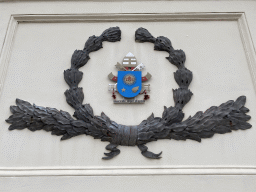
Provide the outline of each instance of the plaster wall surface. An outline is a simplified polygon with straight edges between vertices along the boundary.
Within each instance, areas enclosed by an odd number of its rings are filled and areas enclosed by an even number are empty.
[[[255,119],[256,115],[255,82],[254,76],[255,58],[254,44],[256,36],[256,1],[185,1],[153,1],[131,2],[127,1],[109,2],[61,2],[31,1],[33,2],[0,2],[0,43],[2,47],[0,59],[1,78],[0,115],[0,188],[4,191],[65,191],[86,189],[90,191],[110,190],[139,191],[153,191],[157,189],[162,191],[255,191],[256,160],[256,126]],[[189,141],[162,140],[146,144],[153,153],[163,151],[162,160],[150,160],[143,157],[137,147],[119,147],[122,153],[111,161],[102,161],[102,157],[107,143],[96,140],[88,136],[79,136],[60,143],[60,138],[43,131],[31,132],[27,130],[8,132],[8,125],[4,120],[10,115],[9,106],[15,104],[15,99],[19,98],[41,106],[48,106],[63,110],[73,114],[73,109],[66,104],[64,92],[68,87],[63,78],[63,71],[70,67],[70,59],[75,49],[82,49],[87,38],[92,35],[100,35],[102,31],[113,26],[119,26],[122,32],[122,41],[114,43],[104,42],[101,50],[91,53],[89,62],[81,69],[84,73],[82,82],[78,86],[83,87],[85,96],[84,104],[89,102],[98,116],[103,110],[110,118],[119,123],[129,125],[136,125],[153,113],[157,116],[161,116],[164,106],[173,106],[172,89],[178,88],[173,75],[177,68],[166,61],[167,53],[154,51],[153,44],[147,43],[140,44],[134,41],[135,30],[140,27],[146,28],[155,36],[165,36],[171,39],[174,49],[183,49],[187,57],[185,66],[193,72],[193,80],[189,88],[194,94],[191,100],[184,109],[185,119],[199,111],[204,111],[211,106],[218,105],[229,100],[234,100],[242,94],[248,98],[246,105],[250,110],[252,129],[244,131],[235,131],[229,134],[221,135],[216,134],[212,139],[205,139],[200,143]],[[114,105],[110,94],[107,90],[109,82],[107,76],[110,72],[117,73],[115,66],[116,62],[120,62],[128,52],[132,52],[140,63],[146,65],[143,74],[152,73],[151,86],[151,98],[143,105]],[[116,18],[108,21],[101,17],[92,21],[85,20],[91,15],[103,15],[108,19],[112,16]],[[157,18],[161,14],[170,14],[170,19],[146,19],[150,13]],[[193,17],[204,13],[204,19],[189,19],[188,13]],[[15,29],[12,34],[10,29],[15,23]],[[242,18],[244,26],[240,26]],[[226,16],[220,17],[220,13]]]

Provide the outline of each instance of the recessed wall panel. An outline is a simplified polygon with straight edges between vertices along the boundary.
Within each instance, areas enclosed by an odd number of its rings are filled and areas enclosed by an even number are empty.
[[[89,136],[78,136],[66,141],[60,141],[60,137],[53,136],[49,133],[43,131],[31,132],[27,130],[17,131],[8,131],[9,124],[4,121],[10,116],[9,106],[15,104],[15,99],[19,98],[41,106],[52,107],[73,113],[73,109],[66,103],[64,93],[68,87],[63,78],[63,71],[70,67],[70,59],[75,49],[82,49],[86,40],[92,35],[100,35],[105,29],[115,26],[119,26],[122,32],[121,41],[113,43],[103,42],[103,48],[96,52],[91,53],[89,62],[80,70],[84,73],[82,81],[79,86],[83,87],[85,98],[83,103],[90,103],[94,110],[94,114],[99,115],[103,111],[113,120],[119,123],[129,125],[136,125],[153,113],[157,116],[161,116],[164,106],[170,106],[174,105],[172,89],[178,88],[173,75],[177,68],[164,59],[169,55],[165,52],[154,51],[152,43],[136,43],[134,34],[137,28],[142,27],[146,28],[155,36],[165,36],[171,39],[174,49],[183,49],[187,55],[186,67],[193,72],[193,80],[189,88],[194,94],[191,101],[184,107],[185,119],[199,111],[206,111],[210,106],[218,105],[229,100],[233,100],[242,95],[248,96],[246,106],[251,110],[249,114],[253,118],[248,122],[255,127],[255,93],[246,55],[240,34],[237,21],[164,21],[162,22],[105,22],[53,23],[20,23],[16,32],[7,74],[0,101],[1,108],[0,115],[1,134],[0,147],[0,167],[52,167],[104,167],[115,166],[119,167],[142,166],[238,166],[255,166],[255,130],[237,131],[223,135],[216,134],[212,139],[203,139],[201,143],[190,141],[161,140],[147,144],[150,151],[157,152],[163,151],[162,160],[150,160],[143,157],[137,147],[126,147],[120,146],[121,154],[109,162],[101,159],[108,143],[95,140]],[[112,83],[107,77],[109,73],[117,74],[116,63],[122,62],[123,58],[128,52],[132,52],[139,63],[143,63],[146,67],[143,71],[143,76],[147,72],[152,73],[152,78],[149,82],[151,87],[150,99],[144,105],[114,105],[107,84]]]

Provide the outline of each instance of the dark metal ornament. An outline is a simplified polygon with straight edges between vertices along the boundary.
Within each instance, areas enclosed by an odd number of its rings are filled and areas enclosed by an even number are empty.
[[[75,119],[67,112],[53,108],[43,107],[32,105],[26,101],[16,99],[16,106],[11,106],[10,109],[13,114],[5,121],[11,124],[8,130],[21,129],[27,128],[32,131],[40,130],[51,131],[52,135],[62,135],[61,140],[65,140],[81,134],[91,135],[96,139],[111,142],[105,148],[111,152],[104,154],[107,156],[102,159],[111,159],[119,154],[120,150],[116,148],[118,145],[129,146],[133,146],[137,145],[143,156],[153,159],[159,159],[161,154],[156,154],[149,151],[145,144],[160,139],[165,139],[184,140],[189,139],[201,142],[201,138],[210,138],[216,133],[223,134],[239,129],[244,130],[253,127],[247,122],[251,117],[245,114],[250,111],[245,107],[246,97],[241,95],[236,101],[231,100],[224,103],[218,107],[214,106],[203,112],[197,112],[194,116],[189,118],[182,122],[184,115],[182,109],[190,100],[192,93],[188,88],[192,80],[192,72],[184,67],[185,59],[185,53],[181,50],[174,50],[169,39],[162,36],[155,38],[145,28],[139,28],[134,35],[137,42],[149,42],[154,43],[154,49],[160,51],[165,51],[169,53],[167,60],[179,68],[174,74],[175,79],[180,88],[173,90],[173,95],[175,103],[175,107],[164,107],[162,117],[154,117],[153,114],[136,126],[129,126],[118,124],[112,120],[102,112],[100,116],[94,116],[93,110],[89,104],[82,104],[84,97],[83,90],[77,86],[82,78],[83,73],[78,69],[86,64],[90,58],[89,53],[101,49],[103,41],[115,42],[121,40],[121,32],[119,27],[113,27],[104,31],[101,36],[91,36],[87,41],[83,50],[77,50],[73,53],[71,61],[71,68],[64,71],[64,79],[70,87],[65,93],[67,103],[76,110],[74,114]]]

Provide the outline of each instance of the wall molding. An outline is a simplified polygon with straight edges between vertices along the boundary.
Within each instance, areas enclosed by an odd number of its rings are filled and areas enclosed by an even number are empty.
[[[256,175],[256,167],[218,167],[200,166],[194,167],[182,166],[168,167],[170,166],[159,167],[155,167],[107,167],[106,168],[102,167],[80,167],[58,168],[53,168],[49,167],[41,168],[0,168],[0,177],[21,177],[42,176],[132,176],[155,175]]]
[[[182,13],[171,13],[125,14],[65,14],[53,15],[49,14],[43,15],[31,15],[27,14],[19,15],[11,15],[3,46],[0,56],[0,98],[2,92],[4,83],[7,73],[13,45],[17,28],[20,23],[52,23],[99,22],[141,22],[184,21],[188,22],[193,21],[237,21],[249,68],[253,81],[255,92],[256,90],[256,58],[254,46],[248,26],[245,13],[244,12],[210,13],[191,13],[186,12]],[[0,177],[13,177],[42,176],[117,176],[162,175],[256,175],[256,166],[235,166],[231,167],[211,166],[175,166],[171,167],[167,166],[155,167],[148,167],[68,167],[24,167],[12,168],[0,167]]]
[[[136,0],[74,0],[79,2],[79,1],[96,2],[110,2],[108,3],[115,2],[135,2],[139,0]],[[0,2],[33,2],[52,1],[52,0],[0,0]],[[149,1],[151,2],[156,1],[154,2],[163,1],[210,1],[208,0],[140,0],[141,1]],[[62,0],[53,0],[55,1],[64,1]],[[217,0],[220,1],[228,1],[226,0]],[[228,0],[231,1],[238,1],[236,0]],[[246,0],[249,1],[255,1],[253,0]],[[71,1],[73,0],[68,0]],[[242,1],[244,0],[239,0]]]
[[[207,13],[201,12],[180,12],[178,13],[109,13],[103,14],[105,13],[97,14],[46,14],[42,15],[38,14],[27,14],[19,15],[17,14],[12,16],[17,22],[22,23],[20,22],[39,23],[41,22],[46,23],[57,23],[62,22],[66,23],[71,22],[130,22],[149,22],[156,21],[160,22],[171,21],[237,21],[245,14],[242,12],[223,13],[219,12],[218,13],[210,12],[205,12]]]
[[[18,25],[18,21],[12,16],[11,15],[9,22],[3,45],[2,50],[0,54],[0,99],[1,97],[1,96],[4,84],[8,69],[10,57],[12,52],[12,46],[14,41],[15,35]]]

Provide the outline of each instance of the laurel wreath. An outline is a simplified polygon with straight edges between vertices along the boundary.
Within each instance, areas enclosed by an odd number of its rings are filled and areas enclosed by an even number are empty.
[[[89,53],[101,49],[103,41],[115,42],[121,40],[121,30],[117,27],[113,27],[106,30],[99,36],[91,36],[86,42],[83,50],[75,50],[71,59],[71,68],[64,71],[64,79],[70,88],[65,91],[66,100],[69,105],[75,109],[74,120],[68,112],[52,108],[33,105],[26,101],[16,99],[17,106],[11,106],[10,109],[13,114],[5,121],[11,124],[8,130],[21,129],[27,128],[32,131],[41,130],[49,131],[54,135],[62,135],[61,141],[67,139],[83,134],[92,136],[96,139],[111,142],[105,147],[112,152],[104,154],[107,156],[102,159],[110,159],[118,155],[120,151],[117,147],[118,145],[131,146],[137,145],[141,151],[142,155],[148,158],[159,160],[161,153],[157,154],[149,151],[145,144],[160,139],[165,139],[184,140],[189,139],[201,142],[201,138],[210,138],[216,133],[224,134],[239,129],[243,130],[251,128],[250,124],[246,122],[251,118],[246,113],[250,110],[245,107],[246,97],[241,95],[236,101],[229,100],[218,107],[214,106],[204,112],[200,111],[193,116],[182,122],[184,117],[183,108],[190,100],[193,93],[188,89],[193,77],[192,72],[185,67],[186,56],[183,50],[175,50],[172,46],[171,41],[166,37],[160,36],[156,38],[151,35],[147,29],[143,28],[137,29],[135,33],[135,40],[138,42],[149,42],[154,44],[154,50],[159,51],[165,51],[169,53],[167,60],[178,68],[174,75],[175,80],[180,88],[173,90],[174,107],[164,107],[162,117],[154,117],[153,113],[145,120],[136,126],[129,126],[118,124],[103,113],[99,116],[94,116],[92,107],[88,104],[83,104],[84,96],[82,88],[78,86],[84,74],[78,70],[90,60]]]

